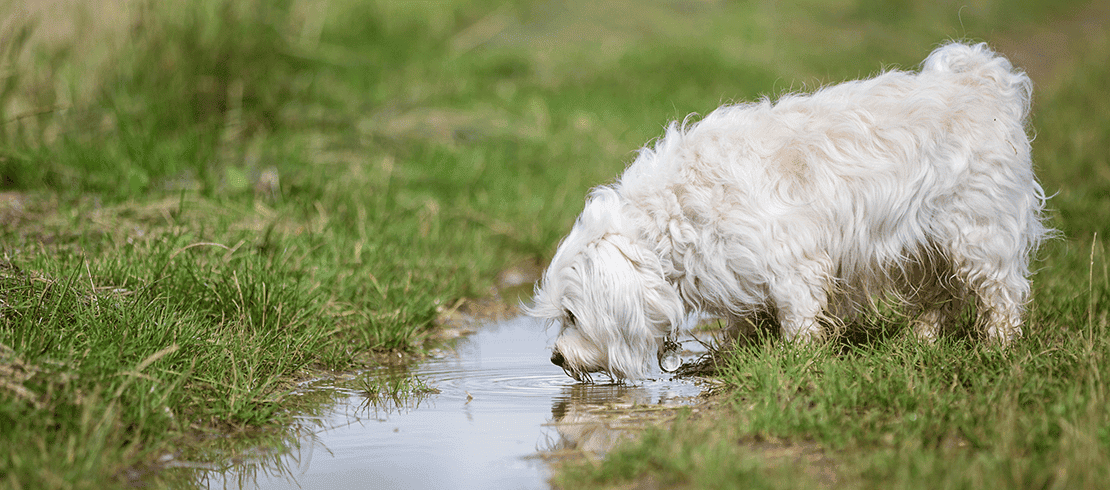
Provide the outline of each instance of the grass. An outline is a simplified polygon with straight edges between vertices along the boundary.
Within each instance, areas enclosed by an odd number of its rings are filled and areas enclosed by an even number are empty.
[[[162,468],[165,459],[221,464],[238,449],[228,441],[280,445],[293,413],[318,409],[326,400],[290,396],[296,381],[323,371],[375,368],[377,353],[418,351],[441,313],[462,298],[488,296],[499,271],[518,262],[544,262],[574,219],[589,187],[610,181],[667,122],[732,102],[868,75],[882,66],[912,67],[946,38],[980,38],[1020,55],[1026,34],[1046,30],[1084,39],[1066,59],[1041,60],[1034,120],[1037,170],[1052,197],[1052,224],[1065,234],[1042,251],[1027,341],[1002,353],[956,338],[928,347],[897,337],[812,350],[760,345],[735,356],[720,376],[727,386],[720,410],[649,431],[600,462],[566,466],[555,478],[564,487],[646,484],[698,487],[917,486],[1084,487],[1106,481],[1106,323],[1110,118],[1106,103],[1110,42],[1101,30],[1085,30],[1084,18],[1105,15],[1095,6],[1041,2],[932,3],[813,0],[797,4],[656,2],[631,10],[619,2],[452,1],[434,5],[404,2],[205,0],[178,7],[156,2],[71,3],[63,11],[5,2],[0,47],[0,436],[0,485],[11,488],[98,488],[134,485],[189,486],[194,473]],[[389,399],[424,392],[419,379],[364,387]]]

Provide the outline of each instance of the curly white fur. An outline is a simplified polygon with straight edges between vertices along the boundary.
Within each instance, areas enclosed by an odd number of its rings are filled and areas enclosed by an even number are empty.
[[[595,188],[569,235],[561,243],[535,294],[529,314],[557,322],[561,328],[551,359],[578,380],[589,380],[589,373],[604,372],[616,379],[640,378],[651,369],[652,361],[690,313],[701,312],[726,319],[733,328],[757,314],[776,317],[786,341],[821,339],[827,326],[873,310],[876,298],[896,297],[905,303],[918,335],[931,340],[968,303],[975,305],[987,338],[1004,345],[1022,334],[1023,308],[1030,295],[1029,257],[1051,231],[1042,224],[1045,195],[1034,176],[1025,126],[1033,89],[1029,78],[983,44],[950,43],[935,50],[917,72],[889,71],[879,76],[770,100],[721,107],[693,125],[672,123],[653,147],[644,148],[616,184]]]

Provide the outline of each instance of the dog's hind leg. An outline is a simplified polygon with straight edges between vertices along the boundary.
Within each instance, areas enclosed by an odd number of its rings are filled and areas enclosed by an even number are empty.
[[[961,281],[955,279],[956,272],[949,261],[939,253],[923,253],[919,254],[920,258],[914,263],[902,270],[904,277],[899,295],[902,301],[909,306],[908,315],[913,332],[919,340],[933,343],[941,333],[951,329],[965,303],[966,292]]]
[[[929,343],[936,341],[940,334],[949,329],[962,307],[962,302],[954,297],[942,297],[938,296],[931,299],[928,305],[919,308],[919,313],[911,321],[913,332],[918,339]]]
[[[987,339],[1005,345],[1022,336],[1022,314],[1025,296],[1021,294],[1013,287],[1000,281],[988,280],[977,289],[980,312],[980,321],[985,323]]]
[[[821,341],[825,336],[820,320],[829,302],[829,290],[831,261],[810,260],[800,263],[791,270],[796,274],[776,278],[771,284],[771,295],[774,302],[782,332],[783,338],[788,341]]]
[[[984,328],[987,339],[1004,345],[1022,336],[1022,316],[1025,304],[1030,294],[1030,287],[1027,270],[1028,258],[1020,240],[1006,237],[1005,230],[973,230],[966,234],[980,239],[966,242],[964,246],[951,253],[951,259],[958,279],[963,282],[976,299],[979,325]]]

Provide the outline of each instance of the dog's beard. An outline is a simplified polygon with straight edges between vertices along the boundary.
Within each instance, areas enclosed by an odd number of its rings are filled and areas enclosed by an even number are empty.
[[[608,378],[610,383],[620,383],[627,379],[633,379],[641,377],[651,370],[648,352],[655,351],[655,361],[662,372],[674,372],[680,367],[681,361],[679,355],[680,345],[669,336],[655,341],[646,340],[648,344],[638,349],[615,339],[608,339],[600,342],[584,337],[576,327],[564,327],[552,351],[551,361],[562,369],[570,377],[580,382],[589,383],[595,382],[595,375],[602,375]]]
[[[580,382],[589,383],[594,383],[594,374],[602,374],[609,377],[611,381],[616,381],[623,377],[613,373],[610,369],[607,354],[595,344],[584,338],[575,327],[565,327],[553,350],[552,362],[560,367],[567,375]]]
[[[603,369],[592,371],[570,367],[562,367],[563,371],[570,377],[579,382],[591,384],[595,383],[594,375],[603,375],[607,377],[609,384],[615,384],[623,382],[626,378],[608,370]]]
[[[581,383],[594,383],[594,380],[590,372],[573,369],[572,368],[562,367],[563,371],[570,377]],[[612,375],[605,371],[599,371],[596,373],[602,373],[608,375],[612,381]]]

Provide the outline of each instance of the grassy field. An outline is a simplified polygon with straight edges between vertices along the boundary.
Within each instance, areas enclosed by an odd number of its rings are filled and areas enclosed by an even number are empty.
[[[228,439],[278,445],[292,414],[320,402],[286,396],[296,381],[322,372],[376,367],[385,353],[414,353],[460,299],[489,297],[505,267],[545,262],[574,219],[589,187],[610,181],[667,122],[733,102],[869,75],[884,67],[913,67],[938,43],[954,37],[988,41],[1028,69],[1036,83],[1034,159],[1050,199],[1052,224],[1064,234],[1040,252],[1028,339],[1001,353],[960,338],[925,347],[897,336],[806,350],[776,344],[737,353],[719,375],[726,385],[713,411],[649,431],[600,462],[567,463],[555,478],[561,487],[976,487],[1101,488],[1110,478],[1107,310],[1110,287],[1104,237],[1110,232],[1110,37],[1099,25],[1110,16],[1104,7],[1076,2],[902,2],[811,0],[789,6],[774,2],[659,1],[630,9],[623,2],[450,1],[432,2],[204,0],[171,7],[165,2],[0,2],[0,266],[0,469],[0,485],[10,488],[98,488],[133,485],[188,486],[189,470],[166,471],[167,461],[223,462],[235,449]]]

